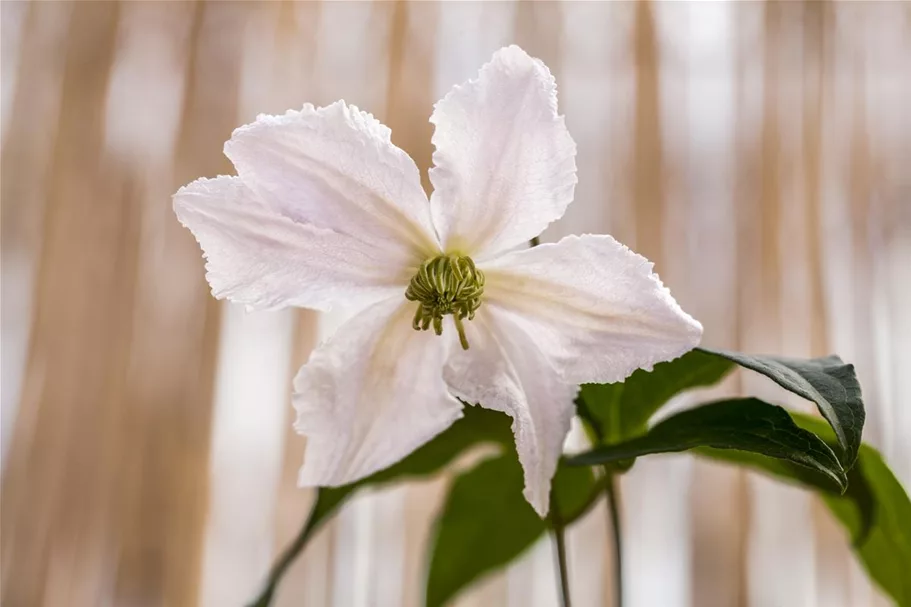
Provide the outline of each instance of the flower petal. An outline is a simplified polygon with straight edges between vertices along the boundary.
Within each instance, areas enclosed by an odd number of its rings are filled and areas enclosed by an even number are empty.
[[[299,481],[302,486],[337,486],[358,480],[395,463],[444,430],[461,415],[462,406],[449,392],[442,378],[446,342],[431,332],[413,330],[410,323],[414,305],[399,296],[373,305],[344,324],[329,341],[317,348],[295,379],[294,405],[298,413],[295,428],[308,439]]]
[[[296,223],[266,207],[237,177],[222,176],[214,179],[200,179],[180,189],[174,196],[174,210],[182,224],[191,230],[207,257],[207,278],[214,296],[242,303],[258,310],[294,306],[327,309],[336,302],[358,307],[403,292],[410,278],[408,255],[379,251],[351,237],[322,228]]]
[[[652,271],[653,264],[608,235],[569,236],[555,244],[548,244],[507,254],[482,266],[486,276],[485,305],[507,308],[521,314],[537,344],[563,379],[571,383],[609,383],[622,381],[638,368],[651,369],[655,363],[673,359],[698,345],[702,332],[702,325],[684,312]]]
[[[539,60],[531,58],[520,47],[510,46],[497,52],[489,63],[483,66],[477,79],[456,87],[436,105],[430,121],[435,125],[433,158],[435,165],[429,172],[434,188],[431,201],[434,223],[446,251],[459,250],[479,259],[528,241],[542,232],[548,224],[561,217],[572,199],[576,181],[575,144],[565,126],[563,117],[557,115],[556,83],[548,68]]]
[[[579,388],[561,381],[542,353],[511,312],[499,309],[481,307],[474,320],[464,323],[470,348],[466,351],[454,347],[447,365],[445,377],[453,393],[470,403],[477,403],[486,408],[503,411],[512,417],[518,455],[524,469],[525,483],[524,495],[539,515],[545,516],[549,508],[550,486],[575,409],[573,403]]]
[[[389,130],[370,114],[341,101],[318,109],[309,104],[299,111],[290,111],[280,116],[260,115],[255,122],[236,129],[225,147],[225,153],[232,160],[241,178],[272,208],[291,219],[340,232],[381,247],[396,250],[406,247],[421,258],[418,263],[439,250],[426,195],[422,189],[418,168],[406,153],[392,144]]]

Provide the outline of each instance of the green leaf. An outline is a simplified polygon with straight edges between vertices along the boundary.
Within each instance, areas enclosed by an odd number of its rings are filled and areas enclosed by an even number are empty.
[[[457,593],[486,572],[492,571],[510,562],[535,542],[547,530],[547,523],[538,516],[522,495],[524,483],[521,466],[514,454],[507,454],[482,462],[472,469],[458,476],[450,489],[446,502],[437,524],[437,534],[432,553],[426,591],[426,606],[433,607],[443,605]]]
[[[679,413],[656,425],[645,435],[614,445],[605,445],[570,459],[572,465],[595,465],[650,454],[682,451],[698,447],[712,447],[720,449],[735,449],[753,452],[788,461],[813,469],[831,479],[843,491],[847,482],[843,468],[829,446],[813,433],[797,426],[783,408],[756,399],[748,398],[715,402]]]
[[[815,403],[823,417],[828,421],[835,433],[842,451],[841,464],[848,470],[855,462],[860,444],[865,416],[861,395],[861,389],[852,364],[845,364],[838,356],[810,359],[794,359],[781,357],[749,355],[733,352],[700,348],[702,352],[724,358],[768,377],[782,387]]]
[[[827,506],[844,526],[852,539],[853,549],[872,579],[901,606],[911,606],[911,528],[911,501],[899,482],[875,449],[866,444],[860,446],[857,463],[848,473],[849,486],[844,495],[831,491],[827,484],[820,485],[817,478],[805,474],[808,470],[784,462],[749,453],[700,449],[697,454],[714,459],[747,466],[788,482],[793,482],[818,490]],[[798,414],[791,414],[795,421],[801,427],[833,441],[835,437],[830,428],[820,419]]]
[[[646,432],[648,421],[667,401],[684,390],[711,385],[721,380],[734,366],[730,361],[698,350],[693,350],[674,360],[656,364],[652,371],[637,370],[623,382],[611,384],[586,384],[582,386],[577,401],[580,416],[590,423],[595,431],[598,442],[616,443]]]
[[[551,525],[551,520],[542,520],[527,502],[522,493],[524,485],[523,471],[514,451],[484,461],[457,477],[450,488],[444,507],[437,521],[437,531],[431,554],[426,593],[426,607],[437,607],[446,603],[476,580],[514,560],[537,541]],[[596,500],[602,487],[590,469],[568,468],[561,463],[553,480],[551,506],[552,518],[564,525],[571,523],[584,513]]]
[[[463,416],[448,429],[398,463],[363,480],[342,487],[321,488],[308,518],[298,535],[273,566],[266,584],[258,597],[250,603],[250,607],[268,607],[278,583],[287,569],[305,548],[314,534],[358,489],[369,486],[379,486],[404,479],[425,477],[435,474],[467,449],[483,443],[494,443],[514,449],[510,418],[501,412],[465,405]]]
[[[867,444],[862,444],[858,452],[858,462],[849,475],[849,483],[861,484],[869,492],[869,496],[854,499],[849,495],[822,494],[822,499],[855,539],[854,550],[871,577],[902,607],[911,607],[911,578],[908,574],[911,569],[911,502],[909,496],[876,449]],[[833,432],[821,419],[794,413],[793,416],[798,425],[834,442]]]
[[[911,503],[907,494],[878,452],[864,444],[860,449],[858,467],[872,490],[875,505],[874,524],[864,541],[855,547],[855,551],[870,576],[902,607],[911,606],[911,519]],[[862,516],[856,505],[837,496],[823,494],[823,499],[836,516],[849,530],[854,531],[862,524]]]

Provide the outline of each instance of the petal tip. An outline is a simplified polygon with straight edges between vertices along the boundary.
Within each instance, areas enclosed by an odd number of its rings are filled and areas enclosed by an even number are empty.
[[[550,503],[549,502],[548,495],[540,495],[540,490],[537,494],[528,487],[523,490],[523,495],[533,509],[539,516],[542,519],[546,518],[549,512]],[[549,487],[547,492],[549,494]]]
[[[491,61],[486,64],[482,69],[497,60],[517,63],[524,63],[530,66],[542,68],[547,71],[549,76],[550,71],[541,59],[532,56],[521,47],[515,44],[511,44],[496,51],[493,55]]]

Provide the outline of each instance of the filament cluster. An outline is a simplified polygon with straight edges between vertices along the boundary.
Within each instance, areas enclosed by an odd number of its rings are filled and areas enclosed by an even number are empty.
[[[442,335],[442,318],[450,313],[453,317],[462,347],[466,351],[469,347],[462,322],[465,318],[472,320],[481,303],[484,287],[484,273],[477,269],[471,257],[454,254],[437,256],[425,261],[411,280],[405,294],[406,300],[419,302],[413,321],[413,329],[418,330],[428,330],[432,325],[436,335]]]

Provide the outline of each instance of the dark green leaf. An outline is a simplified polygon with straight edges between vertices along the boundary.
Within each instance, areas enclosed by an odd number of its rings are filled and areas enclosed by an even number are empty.
[[[541,520],[523,496],[524,478],[516,453],[512,451],[482,462],[472,469],[459,475],[452,485],[437,523],[437,532],[431,555],[426,594],[426,606],[433,607],[443,605],[479,578],[514,560],[537,541],[551,525],[551,520]],[[568,468],[561,463],[553,480],[551,514],[562,525],[569,524],[584,513],[599,496],[602,485],[597,482],[591,470],[586,468]]]
[[[464,416],[445,431],[398,463],[367,478],[345,486],[319,489],[317,500],[306,522],[297,536],[274,565],[266,585],[259,596],[251,603],[250,607],[268,607],[278,583],[284,573],[302,551],[315,533],[356,490],[368,486],[378,486],[403,479],[426,477],[437,472],[469,448],[485,442],[506,445],[511,449],[513,443],[510,418],[502,413],[478,407],[465,405]]]
[[[611,384],[586,384],[582,386],[577,402],[580,415],[590,423],[596,432],[598,442],[616,443],[644,433],[649,419],[670,399],[684,390],[711,385],[723,378],[733,367],[732,362],[698,350],[693,350],[674,360],[656,364],[652,371],[638,370],[623,382]]]
[[[483,574],[494,570],[511,561],[533,544],[547,530],[547,523],[538,516],[522,495],[524,483],[521,466],[514,454],[505,454],[496,458],[485,460],[472,469],[458,476],[452,486],[437,524],[437,534],[431,557],[426,594],[426,607],[437,607],[444,604]]]
[[[862,443],[856,465],[848,473],[849,486],[844,496],[832,491],[827,483],[820,484],[819,479],[807,474],[808,470],[754,454],[733,451],[697,450],[697,454],[729,462],[748,466],[789,482],[794,482],[819,490],[823,500],[851,536],[854,550],[870,576],[901,606],[911,606],[911,534],[911,500],[876,450]],[[798,425],[834,442],[835,437],[830,428],[822,420],[799,414],[791,414]]]
[[[835,433],[842,451],[841,463],[846,470],[854,464],[860,443],[865,416],[861,395],[861,389],[852,364],[846,364],[837,356],[812,359],[794,359],[781,357],[749,355],[728,351],[701,349],[703,352],[724,358],[769,377],[782,387],[815,403],[823,417],[828,421]]]
[[[682,412],[667,419],[652,428],[647,434],[616,445],[605,445],[570,459],[570,463],[577,465],[595,465],[655,453],[675,452],[700,447],[749,451],[789,461],[815,470],[831,479],[843,490],[847,482],[843,468],[829,446],[814,434],[797,426],[783,408],[755,399],[748,398],[720,401]]]

